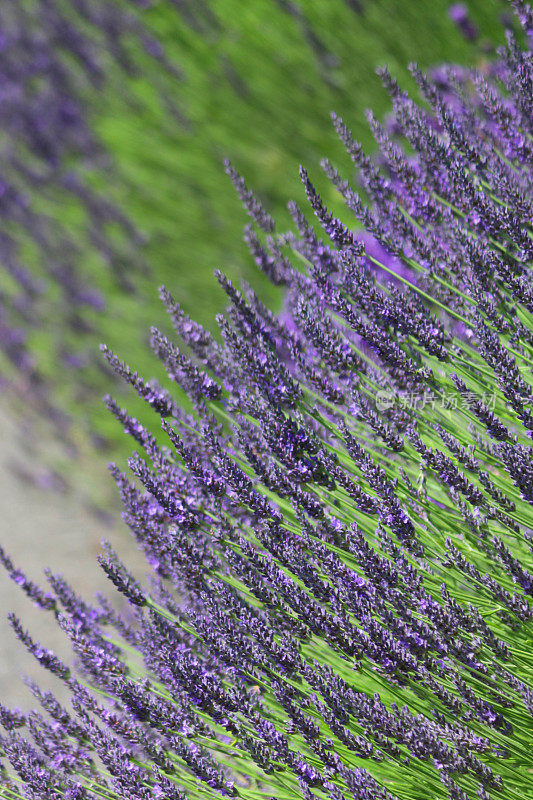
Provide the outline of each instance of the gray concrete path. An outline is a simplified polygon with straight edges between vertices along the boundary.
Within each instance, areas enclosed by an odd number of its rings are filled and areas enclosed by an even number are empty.
[[[45,566],[63,575],[89,601],[96,591],[104,589],[108,595],[113,595],[113,590],[96,561],[102,537],[109,538],[121,553],[139,563],[139,556],[117,512],[117,527],[111,530],[89,513],[75,493],[62,494],[49,490],[42,490],[23,482],[13,472],[13,462],[26,462],[28,469],[35,468],[29,454],[24,454],[20,446],[18,431],[0,401],[0,542],[16,564],[42,585],[46,583],[42,571]],[[57,684],[46,676],[45,672],[26,652],[16,638],[6,618],[7,613],[12,610],[20,616],[29,630],[45,646],[56,650],[58,655],[70,659],[70,650],[63,635],[50,614],[36,609],[0,567],[0,702],[26,708],[35,706],[32,697],[20,678],[21,673],[26,673],[44,685],[57,688]]]

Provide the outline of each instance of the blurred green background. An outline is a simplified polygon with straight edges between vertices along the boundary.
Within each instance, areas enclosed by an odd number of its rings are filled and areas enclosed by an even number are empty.
[[[299,4],[280,0],[181,0],[160,0],[140,16],[181,70],[182,79],[171,77],[131,39],[142,75],[129,79],[113,73],[104,93],[88,92],[85,101],[95,131],[112,159],[108,168],[86,170],[93,188],[117,204],[148,237],[144,255],[149,267],[145,274],[132,274],[136,292],[126,295],[95,252],[86,246],[78,270],[106,296],[107,311],[85,314],[93,330],[77,334],[65,326],[65,310],[58,307],[60,294],[52,288],[43,301],[46,324],[31,332],[30,343],[43,377],[51,383],[56,404],[72,416],[71,436],[79,452],[78,468],[70,466],[66,449],[45,445],[46,457],[61,474],[78,475],[98,506],[105,508],[114,492],[103,472],[103,458],[91,456],[95,441],[122,463],[131,446],[101,403],[101,396],[109,390],[120,397],[123,391],[103,368],[97,345],[103,340],[146,379],[157,374],[157,365],[146,344],[151,323],[169,328],[156,290],[164,282],[190,315],[213,328],[215,314],[223,307],[223,297],[212,275],[218,267],[238,281],[246,278],[271,305],[280,299],[257,271],[241,240],[247,218],[221,165],[228,156],[275,216],[281,229],[288,224],[287,199],[303,200],[297,165],[304,163],[332,209],[342,213],[338,200],[321,176],[319,161],[325,154],[348,169],[347,158],[333,131],[329,116],[331,109],[341,114],[365,147],[373,148],[363,112],[370,107],[381,118],[391,106],[374,69],[385,62],[405,88],[413,88],[406,66],[412,60],[425,67],[447,61],[478,65],[488,58],[489,44],[504,39],[499,16],[508,5],[498,0],[469,0],[470,17],[481,31],[475,46],[464,40],[448,16],[449,0],[361,0],[361,14],[350,0],[303,0]],[[36,209],[59,217],[76,238],[83,239],[84,216],[80,206],[53,191],[34,200]],[[58,349],[77,353],[85,366],[72,370],[57,363]],[[124,404],[143,419],[145,411],[130,392]],[[38,269],[38,253],[28,245],[27,258]]]

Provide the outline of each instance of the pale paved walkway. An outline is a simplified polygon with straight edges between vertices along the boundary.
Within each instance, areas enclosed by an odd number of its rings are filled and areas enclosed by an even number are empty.
[[[109,594],[109,583],[96,562],[102,536],[109,538],[121,553],[139,563],[135,547],[117,513],[117,530],[112,530],[90,515],[76,496],[41,490],[22,482],[13,474],[12,465],[14,461],[21,461],[31,468],[31,456],[22,454],[17,431],[0,402],[0,542],[15,562],[33,578],[45,584],[42,568],[48,566],[54,571],[62,573],[85,598],[90,600],[95,591],[103,589]],[[0,567],[0,701],[8,705],[34,706],[33,698],[18,676],[23,672],[39,679],[43,685],[56,686],[46,676],[45,671],[27,654],[15,637],[6,618],[8,611],[14,610],[43,645],[57,650],[58,655],[69,656],[69,648],[51,615],[36,609]]]

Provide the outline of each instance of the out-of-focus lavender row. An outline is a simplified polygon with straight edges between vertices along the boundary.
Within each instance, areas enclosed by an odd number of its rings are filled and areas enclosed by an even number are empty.
[[[3,5],[0,11],[0,84],[2,88],[0,107],[0,262],[1,268],[0,345],[5,359],[2,376],[28,403],[35,401],[56,424],[66,425],[65,414],[52,407],[32,349],[27,344],[28,332],[47,324],[83,332],[91,325],[83,311],[88,308],[101,313],[106,303],[86,264],[95,260],[113,275],[121,291],[133,290],[132,273],[144,266],[142,255],[143,236],[129,218],[103,193],[92,188],[92,174],[105,171],[113,181],[113,163],[91,130],[95,96],[105,99],[107,89],[124,82],[124,102],[129,102],[126,79],[141,71],[136,54],[140,44],[144,53],[161,63],[163,73],[179,79],[179,72],[166,58],[158,41],[143,26],[138,15],[121,4],[102,0],[23,0]],[[58,346],[57,358],[68,366],[79,366],[79,356],[69,350],[66,340]]]

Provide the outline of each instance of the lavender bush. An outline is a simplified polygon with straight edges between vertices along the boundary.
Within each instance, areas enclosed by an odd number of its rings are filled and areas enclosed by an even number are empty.
[[[188,317],[165,288],[160,292],[181,342],[180,346],[154,327],[151,345],[180,394],[142,379],[104,346],[107,361],[161,417],[162,437],[148,430],[108,397],[107,407],[140,447],[128,464],[138,483],[111,466],[124,503],[124,516],[153,571],[142,586],[107,544],[99,563],[129,603],[130,613],[118,614],[106,599],[90,606],[59,576],[49,573],[50,594],[33,583],[2,554],[6,570],[38,606],[53,613],[74,647],[76,665],[65,665],[12,618],[14,631],[39,662],[63,681],[72,692],[72,712],[32,684],[43,711],[28,714],[2,707],[3,798],[131,799],[200,797],[297,798],[520,800],[532,796],[531,555],[533,530],[532,387],[531,182],[532,53],[510,36],[489,74],[451,68],[432,79],[411,67],[425,103],[417,105],[383,69],[382,78],[392,98],[395,118],[384,126],[368,117],[380,151],[375,161],[367,157],[340,118],[333,123],[359,173],[360,193],[326,160],[323,167],[357,219],[351,226],[329,213],[305,169],[300,170],[305,193],[325,238],[294,202],[290,206],[296,231],[279,235],[273,220],[229,163],[226,168],[253,221],[245,235],[258,267],[287,292],[283,314],[274,316],[248,286],[239,291],[219,272],[217,277],[230,302],[217,339]],[[527,38],[533,30],[531,10],[516,6]]]

